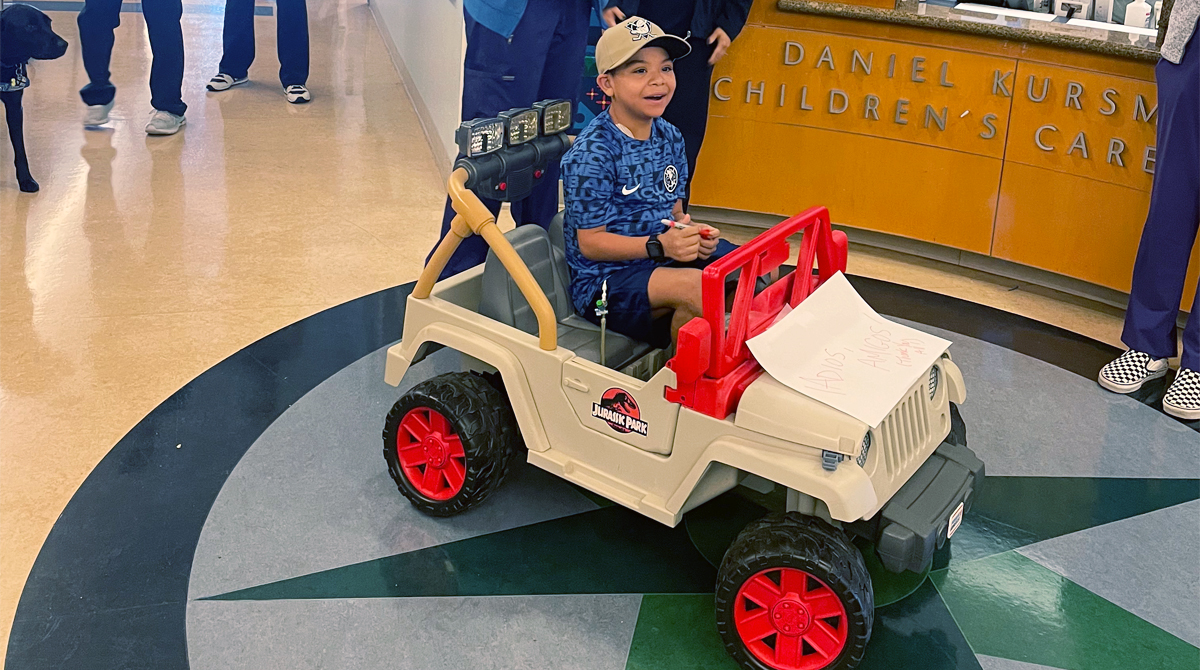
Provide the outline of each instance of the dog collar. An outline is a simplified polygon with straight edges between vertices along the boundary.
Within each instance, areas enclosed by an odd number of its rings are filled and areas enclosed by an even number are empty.
[[[24,62],[14,65],[9,65],[0,63],[5,69],[12,68],[13,72],[11,76],[5,76],[4,80],[0,82],[0,92],[18,91],[27,88],[30,84],[27,72],[27,66]]]

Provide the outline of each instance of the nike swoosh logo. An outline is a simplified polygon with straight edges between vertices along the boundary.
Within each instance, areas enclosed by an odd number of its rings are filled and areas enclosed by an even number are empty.
[[[626,196],[631,194],[637,191],[640,187],[640,183],[639,183],[631,189],[624,185],[621,190],[622,194]]]

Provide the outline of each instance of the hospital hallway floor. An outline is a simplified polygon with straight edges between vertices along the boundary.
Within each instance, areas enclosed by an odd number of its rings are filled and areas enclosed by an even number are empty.
[[[711,562],[701,538],[746,501],[721,498],[694,522],[668,530],[528,465],[493,500],[458,519],[423,518],[397,494],[378,451],[382,419],[400,391],[382,383],[383,350],[401,337],[399,309],[437,236],[446,188],[410,98],[367,3],[360,0],[309,0],[313,102],[291,106],[278,86],[273,7],[259,4],[256,59],[247,84],[219,94],[204,91],[221,55],[222,4],[214,0],[184,1],[186,127],[174,137],[148,137],[150,48],[140,12],[123,11],[111,65],[118,96],[107,128],[83,129],[77,2],[39,2],[70,46],[63,59],[32,63],[25,99],[25,137],[39,194],[18,192],[6,129],[0,150],[0,646],[7,668],[732,668],[711,631]],[[878,311],[952,340],[970,389],[963,413],[995,489],[939,569],[881,612],[867,667],[947,667],[998,670],[1197,667],[1200,593],[1200,428],[1165,416],[1147,399],[1108,395],[1094,383],[1095,371],[1120,348],[1121,310],[982,272],[853,244],[847,274]],[[544,562],[610,561],[614,569],[549,574],[485,556]],[[657,582],[625,578],[668,560],[692,566]],[[401,390],[455,364],[434,355],[406,377]],[[605,543],[608,528],[635,528],[641,544]],[[468,583],[453,577],[456,564],[495,575]],[[747,241],[755,230],[728,229],[733,241]]]

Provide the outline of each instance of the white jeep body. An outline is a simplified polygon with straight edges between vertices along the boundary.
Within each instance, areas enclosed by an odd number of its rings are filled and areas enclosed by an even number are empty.
[[[966,400],[962,373],[946,354],[937,362],[939,382],[931,400],[929,371],[897,400],[890,414],[877,429],[789,388],[764,373],[747,387],[734,414],[721,421],[664,399],[664,389],[676,386],[675,372],[663,366],[646,382],[586,359],[561,346],[549,351],[539,348],[539,337],[479,314],[484,268],[479,266],[437,283],[428,299],[408,297],[402,341],[389,349],[384,380],[395,387],[429,344],[440,344],[482,362],[500,373],[528,452],[528,462],[665,524],[675,526],[685,512],[738,485],[749,473],[789,489],[789,508],[843,522],[871,519],[930,457],[951,431],[951,404]],[[601,406],[601,399],[607,394],[634,401],[617,409]],[[832,469],[826,469],[831,456],[840,462]],[[864,437],[871,432],[870,449],[864,449]]]

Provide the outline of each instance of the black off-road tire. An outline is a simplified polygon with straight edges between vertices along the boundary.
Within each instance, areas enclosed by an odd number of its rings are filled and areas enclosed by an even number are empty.
[[[773,666],[760,661],[745,645],[736,627],[734,616],[738,593],[745,582],[765,570],[782,567],[799,569],[818,579],[837,595],[846,611],[847,638],[841,653],[821,670],[849,670],[858,666],[862,660],[871,634],[874,616],[874,605],[871,581],[861,554],[843,532],[818,519],[793,512],[769,515],[747,525],[727,551],[718,572],[715,602],[717,627],[727,651],[740,666],[749,670],[776,670]]]
[[[521,462],[526,461],[528,450],[521,433],[519,423],[515,420],[515,415],[512,411],[511,404],[502,376],[499,372],[489,372],[485,373],[475,372],[475,374],[484,379],[501,394],[502,403],[511,417],[514,430],[513,448],[511,451],[514,461]]]
[[[387,415],[383,432],[383,452],[389,471],[399,490],[418,510],[431,516],[444,517],[460,514],[478,505],[500,486],[506,477],[518,439],[516,422],[506,397],[478,373],[454,372],[440,375],[415,386],[400,398]],[[422,494],[405,475],[399,463],[397,440],[401,421],[412,409],[429,408],[443,415],[461,440],[465,454],[465,474],[461,489],[448,500],[433,500]]]

